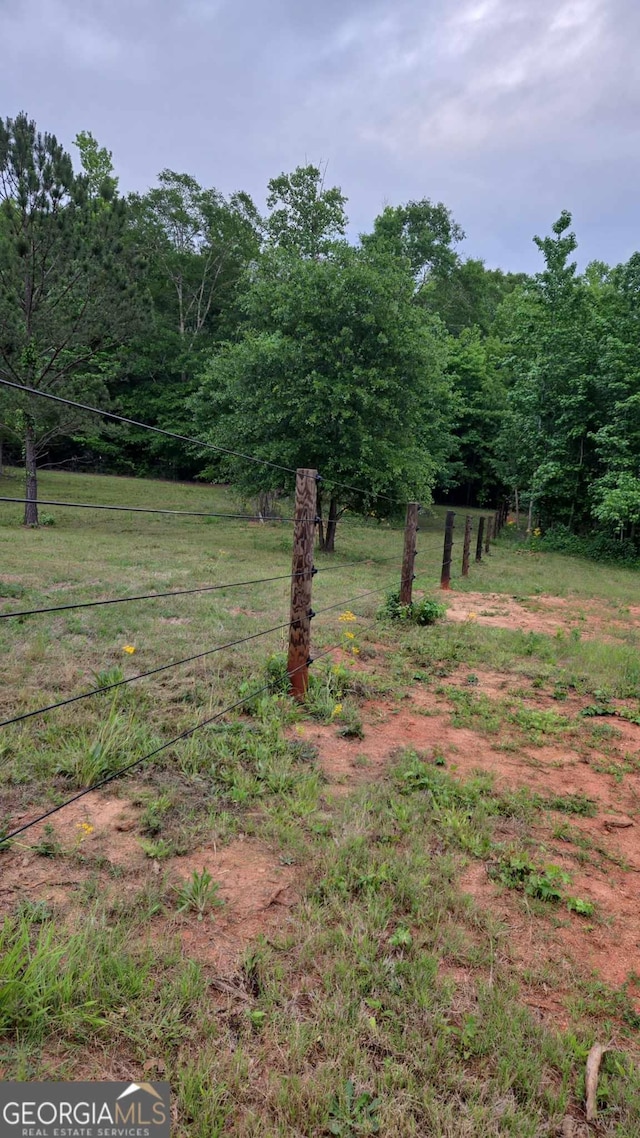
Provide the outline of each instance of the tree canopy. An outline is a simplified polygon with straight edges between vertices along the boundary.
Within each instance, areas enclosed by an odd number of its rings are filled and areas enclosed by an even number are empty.
[[[113,154],[86,128],[75,135],[78,170],[58,140],[21,113],[0,123],[0,378],[73,400],[115,407],[127,416],[187,436],[199,431],[225,448],[247,452],[275,465],[265,467],[230,458],[214,463],[196,448],[132,427],[111,428],[81,411],[1,388],[0,443],[27,468],[25,522],[35,525],[38,461],[79,459],[93,468],[175,477],[230,477],[243,494],[274,495],[291,488],[282,467],[317,466],[323,475],[320,498],[325,546],[332,548],[338,519],[345,509],[381,517],[409,496],[438,496],[453,504],[495,506],[507,495],[548,533],[589,535],[636,555],[640,547],[640,252],[616,267],[596,261],[579,272],[571,214],[564,210],[545,236],[535,237],[541,268],[533,275],[503,271],[463,255],[464,232],[446,204],[425,196],[385,206],[358,240],[348,236],[347,196],[320,165],[308,162],[267,182],[264,211],[242,190],[227,195],[187,173],[165,168],[146,192],[122,196]]]

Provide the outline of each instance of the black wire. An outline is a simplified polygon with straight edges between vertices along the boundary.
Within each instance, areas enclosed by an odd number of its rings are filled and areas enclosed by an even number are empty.
[[[295,519],[291,518],[264,518],[259,515],[232,514],[211,512],[177,510],[162,508],[154,508],[75,502],[67,502],[51,500],[4,497],[0,497],[0,502],[4,502],[23,505],[29,503],[39,506],[46,506],[80,508],[99,510],[110,510],[126,512],[180,516],[205,517],[266,522],[292,523]]]
[[[5,835],[0,841],[0,849],[10,841],[24,832],[87,795],[118,779],[133,769],[183,740],[191,736],[197,731],[221,718],[229,712],[253,699],[265,691],[271,689],[278,680],[272,680],[229,705],[219,712],[205,719],[116,772],[111,773],[89,787],[82,790],[75,795],[47,811],[31,821]],[[312,663],[340,647],[340,643],[320,652],[307,663]],[[288,675],[292,675],[309,665],[306,663],[292,670]]]
[[[114,683],[102,686],[69,698],[5,720],[0,721],[0,727],[9,725],[106,692],[147,677],[202,658],[221,651],[247,642],[276,631],[291,627],[291,621],[279,625],[224,644],[180,660],[161,666]]]
[[[291,627],[290,621],[213,648],[180,660],[161,666],[122,680],[96,688],[73,697],[0,721],[0,727],[8,726],[13,724],[115,689],[136,681],[208,656],[280,630]],[[315,611],[316,615],[348,605],[359,599],[384,591],[390,586],[386,585],[376,589],[370,590],[348,599]]]
[[[149,599],[155,599],[216,591],[227,589],[273,582],[303,575],[305,571],[300,571],[267,578],[249,580],[159,593],[135,595],[134,596],[75,603],[34,609],[0,613],[0,620],[15,617],[20,617],[38,614],[117,604]]]
[[[291,468],[226,448],[217,445],[140,422],[124,416],[87,405],[4,379],[0,379],[2,385],[28,394],[42,397],[69,406],[105,417],[122,423],[151,431],[155,433],[200,447],[236,457],[265,466],[296,475],[296,470]]]
[[[381,498],[387,501],[401,503],[405,506],[407,500],[393,496],[344,483],[333,478],[328,477],[321,479],[321,485],[331,487],[340,487],[362,495],[366,497],[374,497]]]
[[[388,584],[379,588],[366,591],[351,598],[319,609],[314,610],[315,615],[319,615],[326,612],[334,610],[337,608],[343,607],[353,603],[358,600],[384,591],[391,586]]]
[[[157,599],[208,592],[286,580],[294,576],[304,576],[307,571],[298,571],[268,578],[248,580],[159,593],[136,595],[125,597],[67,604],[26,610],[17,610],[0,614],[0,620],[55,612],[110,605],[150,599]],[[364,558],[348,563],[343,563],[316,569],[317,574],[344,568],[351,568],[361,564],[371,564],[376,565],[397,559],[395,554],[393,557],[381,559]]]
[[[396,561],[399,555],[395,554],[386,558],[377,558],[371,557],[359,558],[352,562],[328,566],[316,569],[317,574],[344,568],[350,568],[364,564],[372,564],[373,567],[380,564],[386,563],[390,561]]]

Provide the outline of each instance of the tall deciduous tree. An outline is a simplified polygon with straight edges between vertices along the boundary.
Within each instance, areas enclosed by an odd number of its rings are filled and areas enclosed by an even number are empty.
[[[444,374],[445,334],[439,322],[413,304],[414,281],[407,264],[379,250],[359,250],[337,243],[320,259],[305,259],[281,250],[265,256],[244,299],[246,329],[239,342],[227,344],[208,364],[194,407],[198,429],[218,445],[239,450],[288,467],[317,467],[322,473],[320,509],[325,518],[321,536],[325,550],[333,551],[338,518],[345,508],[381,515],[395,507],[386,497],[430,499],[430,489],[449,451],[448,415],[451,389]],[[286,488],[287,474],[229,457],[221,466],[247,492]],[[338,483],[362,488],[351,491]]]
[[[347,200],[338,187],[325,188],[323,172],[317,166],[308,165],[303,167],[298,167],[290,174],[282,174],[268,183],[267,205],[271,212],[265,223],[266,234],[272,244],[306,258],[311,257],[316,258],[328,252],[333,242],[345,234],[347,223],[345,208]]]
[[[584,281],[576,273],[576,262],[568,260],[578,245],[574,234],[570,231],[571,215],[565,211],[553,225],[553,236],[534,239],[545,260],[545,267],[524,289],[505,302],[509,315],[505,363],[511,378],[506,447],[527,456],[527,488],[541,519],[571,526],[589,523],[589,488],[594,469],[594,433],[601,420],[601,406],[596,379],[598,355],[598,334],[592,301]]]
[[[87,181],[87,188],[90,196],[108,201],[112,200],[117,193],[119,181],[114,172],[112,151],[100,146],[90,131],[79,131],[73,142],[79,151],[82,169]]]
[[[38,132],[35,123],[22,113],[0,125],[0,377],[46,392],[81,401],[106,395],[103,375],[110,372],[119,348],[133,320],[132,292],[123,255],[123,234],[126,223],[125,205],[121,200],[91,199],[87,179],[75,176],[70,158],[52,134]],[[26,474],[25,524],[37,525],[37,457],[54,436],[78,431],[87,422],[83,413],[38,398],[13,395],[2,403],[3,423],[23,437]]]
[[[360,236],[364,247],[382,246],[398,258],[405,257],[410,264],[418,289],[435,279],[447,277],[459,263],[455,247],[466,235],[454,220],[448,208],[442,203],[433,203],[427,198],[397,206],[387,206],[375,220],[372,233]]]

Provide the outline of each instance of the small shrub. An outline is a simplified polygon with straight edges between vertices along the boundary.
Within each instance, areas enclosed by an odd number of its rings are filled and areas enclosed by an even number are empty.
[[[378,612],[378,619],[400,620],[424,626],[431,625],[446,615],[446,607],[435,599],[426,597],[408,604],[401,604],[399,591],[395,590],[387,594],[383,603]]]
[[[45,512],[39,512],[39,525],[42,527],[51,527],[55,525],[56,521],[55,516],[49,513]]]

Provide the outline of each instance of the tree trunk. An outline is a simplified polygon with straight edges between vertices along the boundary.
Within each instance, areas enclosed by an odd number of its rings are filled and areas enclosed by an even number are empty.
[[[318,520],[317,527],[317,531],[319,548],[324,551],[325,545],[324,522],[322,512],[322,499],[320,489],[318,489],[316,508],[316,512]]]
[[[324,552],[333,553],[335,548],[335,536],[338,519],[338,506],[337,499],[332,496],[330,500],[324,545]]]
[[[34,527],[38,525],[37,488],[37,469],[35,432],[33,422],[28,422],[25,428],[25,443],[24,447],[25,459],[25,498],[24,525]]]
[[[515,512],[516,530],[519,531],[520,525],[520,520],[519,497],[519,492],[517,486],[515,488]]]

